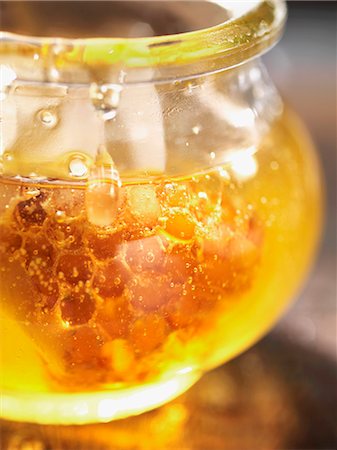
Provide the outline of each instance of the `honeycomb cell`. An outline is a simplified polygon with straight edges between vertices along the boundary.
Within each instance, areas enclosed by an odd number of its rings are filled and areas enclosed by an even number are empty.
[[[68,219],[75,218],[82,219],[84,216],[85,190],[81,189],[56,188],[51,191],[50,197],[50,201],[45,206],[46,210],[51,218],[57,211],[61,211]]]
[[[38,227],[33,227],[31,234],[26,235],[24,244],[23,248],[25,252],[23,257],[25,262],[27,268],[33,260],[42,267],[50,267],[55,259],[55,252],[54,248]]]
[[[199,269],[199,262],[193,254],[192,249],[188,248],[177,247],[171,250],[168,254],[166,258],[164,268],[165,268],[165,272],[170,281],[175,284],[184,283],[191,277],[195,275]]]
[[[155,236],[128,242],[125,245],[126,252],[125,259],[127,263],[133,272],[151,271],[160,272],[165,271],[166,253],[165,247],[162,238]]]
[[[49,267],[44,267],[39,264],[39,258],[32,260],[28,268],[28,273],[30,276],[32,283],[34,287],[42,296],[43,306],[50,310],[54,307],[58,299],[59,295],[59,288],[58,284],[55,280],[54,275],[52,271]]]
[[[22,243],[22,237],[17,233],[12,230],[11,227],[7,226],[3,224],[0,224],[0,249],[6,253],[13,253],[21,247]]]
[[[254,266],[257,262],[259,255],[258,249],[254,242],[244,235],[236,234],[229,240],[228,245],[226,249],[226,256],[231,265],[232,269],[236,271],[246,271],[250,268]]]
[[[69,283],[74,286],[80,282],[84,283],[90,279],[92,275],[93,271],[93,265],[92,261],[90,257],[83,253],[77,254],[65,254],[60,257],[58,263],[57,268],[57,272],[60,279],[64,279]]]
[[[41,203],[46,199],[46,195],[42,193],[36,197],[23,201],[19,202],[16,207],[14,213],[17,223],[20,228],[26,229],[32,226],[41,226],[44,222],[47,216],[46,212]]]
[[[177,329],[185,327],[197,322],[197,315],[200,310],[200,292],[194,285],[187,284],[180,286],[180,287],[165,306],[164,311],[168,322],[172,328]]]
[[[190,193],[186,185],[182,184],[174,183],[167,183],[158,189],[158,194],[163,203],[169,208],[174,207],[179,207],[184,208],[188,207],[189,203],[190,203],[191,197]]]
[[[126,284],[130,277],[130,273],[128,269],[123,262],[122,262],[116,258],[113,260],[108,262],[108,263],[96,270],[95,275],[93,282],[93,287],[96,289],[98,294],[104,298],[113,296],[116,297],[120,296],[123,292]]]
[[[79,366],[81,367],[86,366],[89,370],[103,365],[101,353],[100,353],[105,340],[102,337],[98,332],[96,328],[93,328],[87,325],[85,325],[67,332],[63,344],[65,359],[72,366]]]
[[[97,259],[102,260],[115,257],[118,253],[121,245],[123,241],[123,236],[121,232],[117,232],[111,231],[112,232],[104,231],[106,232],[99,231],[95,228],[90,228],[86,235],[87,244],[90,251]]]
[[[155,186],[147,185],[140,185],[136,186],[132,186],[127,188],[127,205],[129,209],[129,213],[131,217],[144,227],[153,228],[158,222],[158,218],[160,217],[161,211],[160,205],[157,197],[156,192]]]
[[[169,330],[166,320],[158,314],[149,314],[137,320],[136,320],[130,328],[130,341],[136,353],[136,354],[143,355],[148,353],[154,350],[164,343],[164,342]]]
[[[192,240],[195,234],[196,224],[192,216],[188,211],[177,208],[172,208],[169,213],[166,220],[165,225],[165,231],[174,239],[187,241]]]
[[[234,236],[234,232],[231,227],[226,224],[227,223],[223,223],[219,226],[211,227],[210,226],[208,234],[204,238],[202,242],[202,248],[203,254],[207,257],[211,255],[213,257],[214,255],[217,260],[218,256],[225,257],[225,249],[228,243],[232,238]]]
[[[99,307],[97,311],[96,321],[97,325],[101,326],[109,335],[112,338],[126,337],[128,334],[130,324],[133,319],[133,314],[128,301],[126,297],[119,297],[121,298],[105,299],[104,302]]]
[[[8,183],[10,184],[1,183],[0,192],[0,215],[6,214],[8,211],[12,212],[15,208],[17,204],[21,194],[21,190],[20,185]]]
[[[72,250],[76,250],[83,246],[83,222],[77,219],[67,219],[62,222],[59,222],[56,217],[51,219],[47,219],[45,226],[46,234],[48,238],[52,243],[61,248]]]
[[[217,287],[226,291],[237,291],[247,288],[254,276],[253,269],[257,266],[259,255],[258,249],[253,242],[241,234],[238,234],[231,237],[227,242],[218,247],[217,253],[208,253],[206,246],[204,254],[205,258],[202,268],[202,273],[207,284],[210,288]],[[210,248],[214,248],[212,244]]]
[[[63,320],[71,325],[79,325],[86,324],[90,320],[93,315],[95,311],[95,301],[93,297],[83,290],[79,292],[73,292],[62,300],[60,305],[61,309],[61,315]]]
[[[115,339],[108,342],[103,346],[102,353],[103,356],[106,360],[110,368],[118,378],[119,377],[122,379],[128,378],[128,374],[132,374],[132,370],[135,363],[135,359],[132,347],[131,348],[127,340],[123,339]]]
[[[171,281],[168,276],[159,274],[154,274],[151,272],[147,272],[143,271],[139,276],[132,278],[129,284],[129,289],[131,301],[132,304],[135,309],[145,311],[153,311],[157,310],[168,301],[168,300],[175,292],[175,285]]]

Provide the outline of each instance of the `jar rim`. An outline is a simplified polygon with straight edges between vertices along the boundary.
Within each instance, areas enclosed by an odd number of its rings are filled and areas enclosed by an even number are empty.
[[[191,78],[232,68],[265,52],[279,39],[283,30],[287,15],[285,0],[253,0],[235,3],[233,17],[217,25],[176,34],[135,38],[101,37],[79,38],[42,37],[23,35],[0,30],[0,50],[1,64],[6,63],[17,73],[17,78],[23,81],[31,81],[56,82],[70,84],[86,84],[93,81],[104,83],[120,82],[132,84],[151,81],[158,82]],[[235,2],[223,0],[206,0],[225,8]]]

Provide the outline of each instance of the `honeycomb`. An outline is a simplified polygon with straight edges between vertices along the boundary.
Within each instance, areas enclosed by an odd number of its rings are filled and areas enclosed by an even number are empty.
[[[124,183],[120,189],[114,222],[109,226],[99,227],[89,222],[86,212],[86,192],[84,188],[55,185],[18,186],[0,220],[0,244],[1,282],[5,287],[5,309],[19,322],[34,341],[45,364],[47,376],[63,390],[94,389],[101,385],[145,382],[161,375],[178,361],[188,356],[191,360],[199,351],[197,346],[187,344],[210,328],[219,310],[235,303],[236,295],[249,289],[259,262],[263,240],[263,229],[254,211],[221,178],[218,171],[178,180],[162,180],[145,183]]]

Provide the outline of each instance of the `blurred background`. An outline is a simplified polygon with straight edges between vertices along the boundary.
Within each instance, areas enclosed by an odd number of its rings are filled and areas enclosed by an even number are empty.
[[[321,161],[326,184],[326,222],[321,251],[310,280],[307,284],[299,300],[279,326],[277,331],[284,332],[291,339],[295,339],[328,356],[336,359],[336,123],[336,3],[321,1],[288,1],[289,19],[285,34],[281,42],[264,58],[272,78],[286,100],[300,115],[305,122],[315,142]]]
[[[288,25],[282,41],[264,59],[273,80],[289,104],[300,114],[310,131],[318,149],[326,183],[326,223],[319,255],[310,277],[297,301],[273,331],[254,347],[231,362],[208,374],[184,396],[159,410],[134,418],[103,425],[80,427],[43,427],[5,423],[2,429],[2,449],[21,450],[53,450],[80,449],[93,450],[92,441],[97,441],[95,449],[108,450],[165,450],[286,450],[337,449],[336,422],[336,233],[336,3],[332,1],[290,1]]]

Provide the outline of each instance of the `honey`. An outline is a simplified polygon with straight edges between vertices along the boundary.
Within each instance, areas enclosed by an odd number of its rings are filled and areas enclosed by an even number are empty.
[[[165,345],[173,332],[181,343],[190,332],[199,340],[199,332],[207,328],[211,318],[234,292],[238,294],[247,290],[259,263],[263,242],[254,242],[253,235],[263,233],[263,226],[254,218],[256,213],[244,204],[238,213],[234,208],[234,198],[240,194],[229,192],[228,181],[223,179],[219,167],[207,172],[174,180],[156,179],[151,182],[125,182],[120,190],[123,199],[111,226],[102,228],[90,223],[86,215],[85,190],[81,186],[73,188],[52,185],[2,184],[2,192],[11,191],[15,192],[2,219],[3,240],[1,245],[2,283],[7,285],[9,280],[15,280],[9,287],[11,295],[5,302],[5,309],[19,321],[39,348],[40,328],[46,327],[47,338],[38,350],[46,368],[46,375],[55,389],[98,389],[103,384],[145,382],[161,375],[157,365],[148,367],[147,358],[158,358],[169,367],[174,362],[165,356]],[[67,210],[66,201],[72,190],[76,192],[77,211]],[[218,193],[208,192],[207,184],[215,179],[222,188]],[[49,360],[49,354],[57,340],[59,349],[56,361]]]
[[[102,420],[129,414],[127,408],[102,416],[97,408],[99,391],[108,392],[110,396],[133,389],[147,393],[152,386],[160,386],[163,398],[156,394],[150,402],[132,399],[135,413],[154,406],[186,389],[202,372],[230,358],[251,344],[275,321],[298,284],[314,246],[319,226],[319,183],[314,158],[308,149],[310,145],[294,119],[287,112],[275,125],[254,155],[253,171],[246,170],[244,177],[231,162],[203,171],[178,177],[154,176],[145,178],[141,176],[122,177],[112,223],[103,227],[91,222],[95,203],[90,192],[90,216],[87,211],[87,187],[85,183],[35,182],[2,178],[0,185],[0,275],[2,314],[1,390],[10,398],[12,393],[21,392],[32,396],[31,408],[40,397],[52,403],[59,397],[79,395],[90,410],[85,421]],[[39,412],[34,420],[61,423],[68,420],[54,411],[44,416]],[[11,405],[10,418],[29,418],[28,406],[21,408]],[[170,390],[166,384],[185,373],[187,379]],[[104,200],[100,196],[99,215]]]

